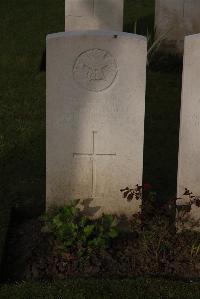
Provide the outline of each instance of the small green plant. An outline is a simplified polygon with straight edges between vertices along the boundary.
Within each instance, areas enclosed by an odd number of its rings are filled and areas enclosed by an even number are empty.
[[[115,239],[118,236],[117,221],[115,217],[111,215],[104,215],[104,213],[100,219],[92,220],[82,214],[80,210],[77,206],[79,201],[75,201],[67,205],[50,211],[46,214],[44,218],[45,222],[45,226],[43,227],[43,231],[53,234],[60,247],[64,251],[69,249],[77,251],[79,255],[83,255],[84,252],[88,252],[94,249],[104,249],[108,248],[111,244],[111,240]]]

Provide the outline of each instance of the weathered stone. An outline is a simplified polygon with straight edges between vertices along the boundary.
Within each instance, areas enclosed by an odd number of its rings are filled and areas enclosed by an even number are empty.
[[[139,36],[125,33],[96,31],[72,32],[54,34],[47,36],[47,207],[54,205],[61,205],[72,199],[90,200],[95,216],[101,213],[125,214],[129,215],[140,210],[140,201],[127,202],[121,195],[120,188],[131,187],[142,184],[144,126],[146,66],[146,38]]]
[[[161,50],[165,51],[165,52],[182,54],[183,52],[184,37],[187,35],[198,33],[200,32],[200,0],[156,0],[155,20],[156,34],[156,38],[160,39],[161,37],[163,40],[161,46]]]
[[[196,196],[200,196],[200,85],[199,81],[200,75],[200,34],[196,35],[192,35],[185,38],[184,65],[182,95],[181,114],[180,128],[179,149],[179,155],[178,178],[177,184],[178,188],[178,197],[182,197],[185,188],[189,189]],[[192,208],[191,215],[195,220],[200,219],[200,208],[194,206]],[[186,205],[189,200],[188,196],[185,197]]]
[[[65,31],[78,30],[110,30],[123,31],[123,0],[65,0]]]

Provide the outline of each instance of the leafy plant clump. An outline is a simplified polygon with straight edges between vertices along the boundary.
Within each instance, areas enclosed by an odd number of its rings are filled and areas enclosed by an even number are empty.
[[[77,207],[78,201],[74,201],[69,204],[59,208],[54,209],[48,212],[44,217],[45,225],[43,228],[43,232],[46,232],[52,234],[58,243],[58,247],[63,251],[70,250],[76,251],[78,255],[82,255],[86,252],[92,251],[94,249],[104,249],[109,248],[112,240],[118,236],[117,221],[115,217],[111,215],[104,215],[104,213],[100,219],[92,220],[82,214],[79,208]]]

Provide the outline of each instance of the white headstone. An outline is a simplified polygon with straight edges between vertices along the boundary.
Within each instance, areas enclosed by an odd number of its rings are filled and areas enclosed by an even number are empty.
[[[91,206],[102,208],[97,213],[131,214],[140,210],[140,201],[128,202],[122,199],[120,188],[131,187],[142,183],[144,125],[146,66],[147,45],[144,37],[126,33],[94,31],[88,32],[73,32],[53,34],[47,37],[47,207],[54,205],[60,205],[72,199],[93,199]]]
[[[65,0],[65,31],[78,30],[110,30],[123,31],[123,0]]]
[[[182,92],[182,100],[180,128],[179,149],[179,155],[178,178],[177,184],[178,188],[178,197],[181,197],[186,187],[197,196],[200,196],[200,34],[197,35],[188,36],[185,38],[184,61],[183,83]],[[200,208],[193,206],[191,215],[196,219],[200,217]]]
[[[163,46],[161,48],[165,51],[173,53],[182,53],[183,51],[184,37],[187,35],[198,33],[200,32],[200,0],[156,0],[155,21],[156,32],[156,36],[158,39],[163,38],[164,40],[162,43]]]

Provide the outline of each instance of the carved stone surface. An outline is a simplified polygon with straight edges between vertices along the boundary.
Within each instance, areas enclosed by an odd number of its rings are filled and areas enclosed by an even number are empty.
[[[110,30],[123,31],[123,14],[124,0],[65,0],[65,31],[78,30]]]
[[[184,66],[182,90],[181,116],[180,127],[179,150],[178,177],[177,185],[178,191],[178,197],[181,197],[184,192],[185,188],[189,189],[196,196],[200,196],[200,34],[187,36],[185,40],[184,59]],[[191,215],[196,219],[200,219],[200,209],[194,206],[192,209]]]
[[[184,36],[194,34],[200,32],[200,0],[156,0],[155,18],[156,36],[159,39],[163,39],[161,45],[161,49],[166,52],[177,53],[183,54],[183,50]]]
[[[117,73],[117,65],[115,60],[112,55],[108,52],[104,50],[100,49],[90,49],[80,54],[76,60],[73,70],[74,76],[75,81],[77,82],[84,88],[91,91],[101,91],[108,88],[112,84],[116,77]]]
[[[147,51],[146,38],[132,34],[107,31],[89,31],[87,32],[70,32],[48,35],[47,40],[47,136],[46,152],[47,160],[46,166],[47,170],[47,207],[54,205],[60,205],[72,199],[90,200],[90,207],[97,217],[100,213],[125,214],[129,216],[140,211],[141,201],[134,200],[130,203],[123,199],[120,190],[128,186],[133,187],[137,184],[142,184],[143,155],[145,97],[146,69],[146,57]]]

